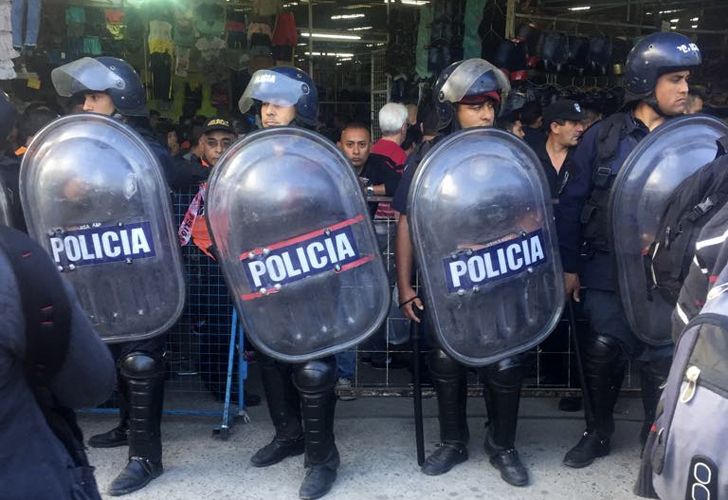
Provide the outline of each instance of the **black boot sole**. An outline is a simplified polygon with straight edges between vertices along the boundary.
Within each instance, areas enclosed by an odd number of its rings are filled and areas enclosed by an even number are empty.
[[[607,452],[602,452],[596,455],[591,459],[580,462],[575,461],[564,458],[563,463],[565,466],[576,469],[584,468],[590,466],[597,458],[601,458],[609,455],[610,451],[605,451]]]
[[[424,468],[426,464],[421,467],[421,472],[429,476],[437,476],[445,474],[451,470],[456,466],[467,461],[469,456],[466,454],[460,456],[454,461],[446,466],[446,468],[435,471],[428,471]]]
[[[128,439],[124,439],[123,441],[109,442],[97,442],[92,440],[94,439],[89,439],[88,446],[95,448],[103,448],[101,449],[110,448],[114,448],[128,445]]]
[[[263,468],[271,466],[277,464],[290,457],[299,456],[303,454],[305,450],[303,444],[300,449],[294,449],[287,454],[277,459],[265,462],[254,462],[251,456],[250,464],[255,467],[259,468]]]
[[[113,490],[109,489],[106,493],[110,496],[121,496],[129,494],[144,488],[153,480],[162,475],[163,471],[158,472],[148,476],[142,483],[139,483],[131,487],[118,490]]]
[[[522,481],[518,481],[511,479],[508,475],[504,473],[493,458],[489,460],[492,466],[499,471],[501,479],[512,486],[521,487],[528,486],[529,482],[528,478]]]

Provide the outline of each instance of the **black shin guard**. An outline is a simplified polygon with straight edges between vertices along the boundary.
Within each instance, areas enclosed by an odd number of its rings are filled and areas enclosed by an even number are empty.
[[[522,383],[525,372],[525,359],[523,355],[510,357],[488,366],[483,369],[484,381],[484,394],[488,415],[488,437],[491,447],[500,450],[504,450],[514,448],[516,435],[519,403]]]
[[[430,370],[433,382],[437,395],[440,429],[440,438],[442,443],[466,446],[469,439],[466,410],[467,398],[467,387],[466,370],[464,366],[456,361],[440,349],[434,349],[430,355]]]
[[[619,341],[609,336],[596,335],[585,341],[583,350],[585,378],[588,385],[594,415],[591,422],[587,422],[587,430],[596,432],[601,439],[609,439],[614,431],[614,424],[613,413],[627,365],[627,359]]]
[[[161,433],[161,417],[163,401],[164,379],[164,369],[162,360],[148,353],[142,352],[132,352],[123,357],[120,362],[120,375],[126,383],[129,420],[129,457],[141,457],[157,464],[161,464],[162,456]]]
[[[294,367],[294,382],[296,387],[300,392],[302,417],[305,440],[305,467],[326,466],[334,470],[339,466],[339,458],[335,443],[333,428],[336,399],[334,389],[336,381],[336,364],[334,356],[312,361]]]
[[[269,413],[276,432],[276,439],[282,441],[294,441],[302,437],[303,433],[301,422],[301,411],[298,391],[293,384],[291,366],[274,360],[266,356],[259,356],[263,386],[267,401]]]

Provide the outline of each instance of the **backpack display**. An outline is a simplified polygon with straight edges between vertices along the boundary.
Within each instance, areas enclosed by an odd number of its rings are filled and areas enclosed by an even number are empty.
[[[728,498],[728,454],[725,447],[728,437],[728,267],[725,266],[707,296],[707,300],[701,312],[687,324],[677,344],[672,367],[657,410],[657,419],[651,430],[643,454],[641,471],[634,492],[640,496],[665,500],[700,499],[720,500]]]
[[[705,225],[728,201],[728,156],[723,155],[700,169],[681,183],[675,190],[668,201],[653,242],[645,259],[647,282],[671,304],[675,304],[693,258],[696,241],[701,230]]]

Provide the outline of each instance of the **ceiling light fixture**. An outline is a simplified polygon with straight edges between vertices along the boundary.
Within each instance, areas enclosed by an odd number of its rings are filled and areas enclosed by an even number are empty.
[[[354,14],[345,14],[335,15],[331,16],[331,20],[353,19],[358,18],[364,18],[365,14],[361,13],[358,13]]]
[[[316,33],[318,32],[311,33],[305,32],[301,32],[301,37],[308,37],[324,39],[352,40],[360,40],[362,36],[356,35],[341,34],[329,33]]]

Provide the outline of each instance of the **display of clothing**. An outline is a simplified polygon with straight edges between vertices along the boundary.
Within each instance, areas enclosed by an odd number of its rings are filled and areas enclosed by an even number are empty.
[[[11,15],[11,4],[9,0],[0,0],[0,80],[16,79],[16,74],[12,60],[20,55],[13,47]]]
[[[125,37],[126,26],[124,20],[124,11],[119,9],[107,9],[104,11],[106,23],[106,29],[113,40],[123,40]]]
[[[222,36],[225,32],[225,12],[223,7],[215,4],[207,4],[203,3],[195,9],[196,17],[195,28],[202,36],[217,37]]]
[[[221,38],[216,37],[210,38],[204,38],[204,37],[197,40],[194,47],[199,50],[201,58],[206,61],[210,61],[219,58],[222,49],[226,47],[225,41]]]
[[[148,40],[149,52],[150,54],[159,53],[166,53],[170,55],[174,53],[174,45],[171,34],[172,32],[172,25],[165,21],[153,20],[149,22],[149,33]]]
[[[37,44],[38,34],[40,26],[41,4],[41,0],[13,0],[12,5],[12,39],[13,47],[17,49],[24,47],[35,47]]]
[[[175,66],[174,75],[181,77],[186,77],[189,71],[190,57],[191,49],[181,47],[177,47],[175,55]]]
[[[168,101],[171,99],[172,61],[171,54],[158,52],[150,54],[150,72],[152,76],[151,86],[153,99]]]

